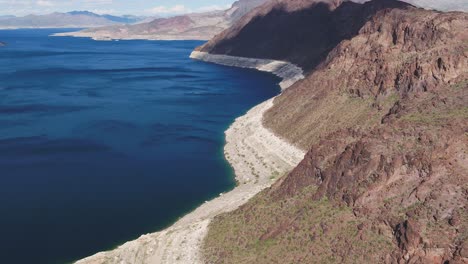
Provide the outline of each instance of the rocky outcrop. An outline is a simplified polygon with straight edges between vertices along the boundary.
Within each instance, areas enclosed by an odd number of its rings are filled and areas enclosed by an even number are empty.
[[[260,71],[269,72],[281,78],[280,86],[283,90],[291,86],[291,85],[304,78],[303,71],[301,68],[288,62],[271,60],[239,57],[230,56],[226,55],[222,55],[210,54],[205,52],[193,51],[190,58],[222,65],[234,67],[256,69]]]
[[[199,50],[241,56],[258,53],[261,59],[281,58],[309,66],[304,79],[296,83],[275,99],[273,107],[265,114],[264,124],[281,136],[309,150],[302,162],[289,174],[236,211],[217,217],[210,225],[204,248],[205,258],[211,263],[274,263],[279,261],[299,263],[466,263],[466,236],[468,229],[468,155],[468,108],[468,35],[466,30],[468,15],[460,12],[444,13],[419,9],[397,1],[375,0],[364,4],[333,2],[329,5],[312,1],[293,1],[278,8],[263,9],[235,29],[227,31]],[[248,34],[249,30],[267,29],[274,17],[287,24],[287,14],[292,14],[296,25],[311,19],[308,15],[316,15],[320,5],[323,10],[322,25],[329,25],[330,21],[346,21],[337,32],[344,32],[344,37],[336,40],[336,45],[324,38],[320,55],[315,55],[300,44],[283,49],[282,41],[263,34],[262,40],[249,42],[254,31]],[[268,52],[281,48],[282,57],[270,57]],[[310,37],[310,47],[320,47],[320,40]],[[297,27],[293,31],[306,33],[310,29]],[[350,18],[338,10],[352,10]],[[244,43],[250,43],[250,50],[242,49]],[[277,32],[281,36],[287,36],[291,32]]]

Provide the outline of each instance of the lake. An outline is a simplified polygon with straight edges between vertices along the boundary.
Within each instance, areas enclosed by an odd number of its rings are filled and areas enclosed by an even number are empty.
[[[65,29],[40,29],[34,30],[0,30],[0,41],[8,44],[0,49],[0,257],[3,263],[60,263],[69,262],[104,250],[108,250],[143,234],[160,230],[204,202],[234,187],[233,171],[223,156],[224,132],[234,120],[255,105],[280,93],[278,79],[272,75],[251,70],[232,68],[190,60],[188,54],[203,41],[121,41],[99,42],[84,38],[48,37],[53,33],[69,31]]]

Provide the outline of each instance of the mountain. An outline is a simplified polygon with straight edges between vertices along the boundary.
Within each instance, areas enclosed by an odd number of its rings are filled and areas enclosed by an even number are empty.
[[[133,23],[142,19],[143,18],[127,17],[120,17],[108,15],[100,15],[86,11],[74,11],[67,13],[55,13],[44,15],[30,15],[22,17],[6,17],[0,20],[0,28],[83,28],[105,26],[126,23]]]
[[[359,8],[363,6],[350,2],[346,2],[342,6],[340,1],[328,1],[330,2],[296,0],[290,1],[271,1],[262,6],[257,12],[253,12],[247,15],[229,29],[219,34],[198,50],[215,54],[282,60],[294,63],[308,70],[318,65],[336,45],[343,40],[354,36],[366,21],[369,16],[379,10],[388,6],[395,7],[408,5],[402,2],[392,1],[380,1],[367,8]]]
[[[437,10],[446,11],[463,11],[467,12],[468,10],[468,1],[462,0],[452,0],[448,1],[432,0],[407,0],[406,2],[425,8],[433,9]]]
[[[196,13],[166,18],[159,18],[149,22],[132,25],[120,25],[96,28],[83,30],[84,31],[57,34],[57,36],[65,36],[88,37],[95,39],[138,39],[171,40],[185,39],[196,40],[207,40],[221,32],[254,8],[266,2],[268,0],[239,0],[233,4],[231,8],[225,11],[215,11],[200,13]]]
[[[73,12],[68,12],[68,14],[75,15],[84,15],[104,18],[110,21],[123,24],[131,24],[139,22],[147,18],[145,17],[128,15],[120,16],[115,16],[106,14],[102,15],[100,15],[87,11],[71,11]]]
[[[274,100],[274,105],[264,114],[263,123],[274,133],[308,152],[300,164],[273,185],[233,212],[218,216],[211,222],[204,244],[203,255],[207,263],[462,263],[468,263],[468,137],[468,30],[468,14],[461,12],[442,12],[420,9],[406,3],[393,0],[375,0],[368,2],[287,0],[267,3],[246,16],[197,50],[213,54],[289,61],[301,66],[306,70],[306,77],[286,90]]]
[[[227,9],[226,15],[228,16],[231,21],[236,21],[238,20],[245,15],[255,8],[267,2],[269,0],[241,0],[234,2],[232,6],[228,11]]]
[[[2,15],[1,17],[0,15],[0,20],[8,19],[15,18],[15,16],[11,15]]]

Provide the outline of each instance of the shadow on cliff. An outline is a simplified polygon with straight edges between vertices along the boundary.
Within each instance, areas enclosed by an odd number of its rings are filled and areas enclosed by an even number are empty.
[[[232,38],[225,38],[221,36],[221,40],[206,47],[210,53],[236,56],[285,60],[292,62],[300,66],[306,71],[310,71],[316,68],[327,56],[329,52],[345,39],[350,39],[357,35],[366,22],[379,11],[388,8],[405,8],[412,5],[394,0],[376,0],[362,4],[351,2],[344,2],[334,10],[329,4],[321,2],[313,4],[309,7],[296,11],[288,12],[284,3],[278,5],[264,16],[256,16]]]

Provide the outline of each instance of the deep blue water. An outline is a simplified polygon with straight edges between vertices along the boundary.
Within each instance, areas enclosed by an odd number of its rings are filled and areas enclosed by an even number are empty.
[[[52,33],[64,30],[16,30],[0,31],[0,40],[7,43],[7,47],[0,47],[0,257],[3,263],[60,263],[72,261],[100,251],[110,249],[139,235],[161,229],[205,201],[234,187],[232,171],[223,156],[224,132],[233,120],[258,103],[278,93],[277,79],[268,74],[192,61],[188,57],[192,49],[203,43],[196,41],[140,41],[96,42],[89,39],[48,37]]]

